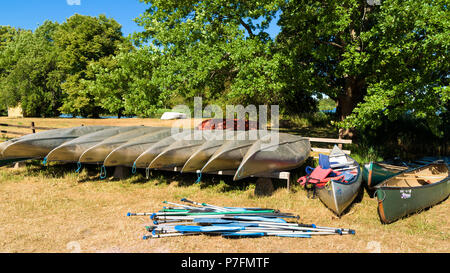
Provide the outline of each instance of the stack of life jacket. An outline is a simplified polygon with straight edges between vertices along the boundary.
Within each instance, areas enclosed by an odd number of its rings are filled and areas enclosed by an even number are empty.
[[[349,183],[356,175],[349,171],[336,171],[332,169],[328,156],[320,154],[319,157],[319,166],[315,168],[307,166],[306,171],[307,175],[300,178],[298,181],[303,187],[308,187],[306,186],[311,185],[317,188],[322,188],[332,181],[343,183]]]

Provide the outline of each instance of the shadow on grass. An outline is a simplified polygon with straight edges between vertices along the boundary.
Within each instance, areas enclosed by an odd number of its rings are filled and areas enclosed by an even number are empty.
[[[151,170],[149,173],[149,179],[146,178],[147,175],[145,170],[138,170],[136,174],[139,178],[130,182],[133,184],[155,183],[157,185],[169,185],[175,182],[177,183],[178,187],[189,187],[198,183],[201,189],[214,188],[221,192],[238,191],[243,191],[247,190],[249,186],[257,180],[252,178],[239,181],[233,181],[233,176],[223,176],[204,174],[201,177],[200,182],[198,174],[188,173],[181,173],[166,171]]]
[[[55,178],[63,178],[70,174],[74,173],[76,169],[76,164],[59,164],[53,163],[49,166],[43,166],[42,161],[33,160],[28,162],[26,168],[20,171],[27,176],[41,176]]]
[[[106,177],[102,179],[100,175],[102,171],[100,165],[82,165],[80,173],[76,173],[78,166],[74,163],[59,163],[53,162],[46,166],[42,165],[42,161],[35,160],[27,162],[26,168],[20,170],[20,174],[26,177],[38,176],[48,178],[64,179],[70,176],[78,176],[77,183],[84,183],[94,182],[111,183],[147,184],[162,185],[170,185],[175,182],[178,187],[190,187],[196,185],[199,178],[197,174],[193,173],[181,173],[177,172],[150,170],[148,179],[144,169],[138,169],[136,174],[131,174],[131,167],[129,170],[130,175],[122,179],[114,178],[114,167],[106,168]],[[211,189],[215,191],[223,193],[237,191],[246,191],[250,188],[256,185],[257,178],[249,178],[237,181],[233,181],[233,176],[203,174],[199,183],[200,189]],[[297,192],[299,188],[294,186],[298,178],[304,174],[305,165],[313,165],[313,162],[308,162],[298,169],[291,171],[291,192]],[[273,186],[275,191],[282,188],[286,188],[286,180],[272,179]]]

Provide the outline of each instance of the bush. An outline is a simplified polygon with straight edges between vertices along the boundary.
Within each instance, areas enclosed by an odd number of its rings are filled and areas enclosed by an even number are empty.
[[[402,118],[394,121],[387,120],[383,120],[382,125],[375,129],[367,129],[364,131],[357,132],[357,136],[355,140],[361,148],[371,149],[373,153],[386,159],[396,157],[400,157],[406,160],[426,156],[435,156],[448,154],[449,140],[444,137],[436,135],[425,120],[412,117],[411,115],[404,115]]]

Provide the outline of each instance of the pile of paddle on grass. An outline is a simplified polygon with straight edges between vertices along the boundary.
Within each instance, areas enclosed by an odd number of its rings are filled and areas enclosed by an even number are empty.
[[[128,216],[149,216],[153,221],[153,225],[145,227],[150,234],[143,237],[144,240],[152,238],[159,238],[179,236],[205,235],[229,237],[229,238],[274,236],[279,237],[310,238],[313,236],[336,235],[355,235],[355,230],[341,228],[323,227],[298,223],[299,217],[289,213],[283,213],[278,210],[259,208],[220,207],[204,203],[199,203],[186,199],[181,199],[186,204],[180,204],[164,201],[163,203],[172,207],[165,207],[157,213],[128,213]]]

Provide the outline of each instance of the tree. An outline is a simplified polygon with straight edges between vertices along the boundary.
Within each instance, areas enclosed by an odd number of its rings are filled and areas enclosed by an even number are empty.
[[[1,51],[6,47],[9,42],[13,41],[14,37],[17,35],[20,30],[17,29],[10,26],[0,26],[0,51]]]
[[[0,26],[0,55],[8,44],[13,41],[14,37],[17,37],[18,30],[12,27],[8,26]],[[0,114],[3,114],[2,115],[6,113],[7,107],[6,100],[7,96],[4,89],[0,87],[0,95],[1,93],[0,102]],[[4,64],[0,63],[0,84],[2,84],[7,74],[7,70],[6,64]]]
[[[129,52],[123,52],[108,59],[104,58],[103,61],[92,63],[87,69],[95,74],[95,80],[86,81],[87,87],[90,93],[95,94],[97,104],[110,113],[115,113],[120,117],[123,115],[138,115],[144,117],[150,117],[155,113],[159,106],[162,107],[159,89],[152,84],[152,74],[157,66],[158,54],[150,47],[145,47]]]
[[[60,110],[65,113],[69,113],[87,116],[98,117],[102,111],[101,107],[95,103],[95,95],[90,93],[84,81],[93,79],[94,74],[86,72],[89,64],[117,54],[122,50],[130,47],[123,36],[121,30],[121,25],[117,23],[114,19],[109,19],[102,15],[97,17],[85,16],[75,14],[60,26],[56,32],[55,37],[55,43],[60,51],[60,56],[58,66],[61,71],[67,76],[62,86],[64,94],[63,104]]]
[[[325,1],[313,1],[298,0],[290,1],[282,8],[283,12],[279,23],[282,27],[282,31],[277,40],[291,62],[290,72],[301,88],[314,93],[324,93],[336,101],[341,119],[341,126],[352,127],[378,126],[382,115],[395,120],[409,110],[415,115],[436,120],[436,111],[447,111],[444,105],[448,101],[449,41],[449,14],[447,1],[420,0],[399,1],[395,0],[383,0],[380,5],[371,5],[365,0]]]
[[[1,82],[3,95],[2,97],[4,105],[13,106],[17,106],[20,102],[25,116],[52,116],[57,115],[61,96],[60,82],[56,76],[57,62],[57,52],[53,44],[53,34],[59,24],[47,21],[42,26],[38,27],[34,33],[30,31],[20,31],[14,37],[4,48],[0,54],[0,66],[5,72]]]
[[[285,82],[279,80],[279,69],[285,61],[284,56],[277,54],[275,44],[267,32],[267,28],[284,1],[220,1],[216,0],[196,1],[176,1],[144,0],[151,5],[143,15],[135,20],[146,29],[134,37],[138,44],[151,43],[160,50],[160,68],[154,71],[152,81],[162,92],[161,97],[167,101],[179,96],[190,102],[193,97],[200,96],[207,102],[212,102],[224,105],[228,103],[249,104],[277,104],[286,105],[290,103]],[[307,109],[300,106],[296,109]]]

